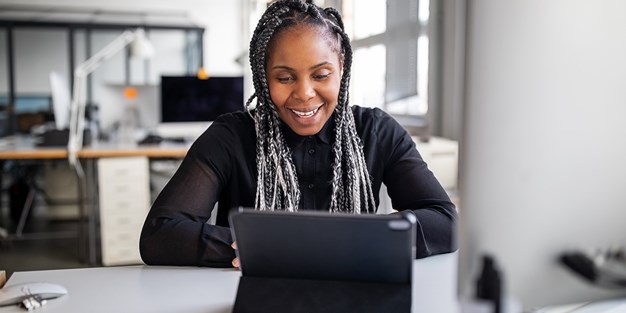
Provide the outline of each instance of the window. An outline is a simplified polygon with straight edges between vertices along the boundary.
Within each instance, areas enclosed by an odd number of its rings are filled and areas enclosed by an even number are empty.
[[[353,56],[351,82],[351,97],[350,102],[359,106],[376,107],[384,109],[385,97],[386,63],[385,65],[386,53],[386,49],[385,45],[380,44],[374,46],[362,48],[354,51]]]
[[[370,0],[366,1],[346,1],[344,9],[344,19],[353,19],[353,25],[347,31],[351,32],[352,39],[360,39],[384,33],[386,29],[387,13],[386,0]],[[345,15],[351,16],[349,18]]]
[[[408,0],[398,1],[374,0],[370,1],[344,0],[342,4],[342,13],[348,34],[353,42],[353,57],[351,92],[351,103],[364,106],[378,107],[392,114],[423,115],[427,114],[428,60],[429,43],[426,31],[429,19],[429,0]]]

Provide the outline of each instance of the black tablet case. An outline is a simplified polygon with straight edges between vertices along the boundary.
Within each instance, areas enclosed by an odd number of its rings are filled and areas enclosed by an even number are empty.
[[[304,212],[293,213],[258,211],[240,209],[229,217],[234,238],[237,242],[242,272],[233,312],[410,312],[412,265],[415,253],[415,219],[413,215],[357,215]]]

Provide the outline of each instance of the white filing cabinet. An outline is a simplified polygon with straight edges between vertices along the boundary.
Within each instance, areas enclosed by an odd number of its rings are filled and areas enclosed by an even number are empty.
[[[458,156],[459,152],[458,142],[449,139],[437,137],[431,137],[428,142],[420,142],[418,138],[414,137],[417,148],[421,156],[440,183],[446,190],[451,191],[457,189],[458,171]]]
[[[102,158],[97,161],[98,173],[100,220],[100,224],[102,255],[102,265],[138,264],[142,263],[139,251],[139,239],[141,230],[150,206],[149,167],[148,157],[121,157],[119,158]]]
[[[412,137],[422,158],[427,164],[429,168],[433,173],[444,189],[450,193],[454,193],[457,187],[458,165],[458,142],[440,137],[431,137],[428,142],[420,142],[418,137]],[[380,205],[377,213],[382,214],[387,214],[393,212],[391,201],[387,193],[386,186],[383,185],[380,192]]]

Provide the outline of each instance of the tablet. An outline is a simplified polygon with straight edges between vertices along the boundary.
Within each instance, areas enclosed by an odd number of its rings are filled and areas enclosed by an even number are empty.
[[[415,255],[415,227],[416,219],[413,214],[376,215],[370,214],[361,215],[310,211],[291,212],[277,211],[261,211],[241,208],[232,212],[229,217],[233,237],[237,244],[237,251],[243,276],[256,277],[288,278],[322,280],[372,282],[410,284],[412,275],[412,266]]]

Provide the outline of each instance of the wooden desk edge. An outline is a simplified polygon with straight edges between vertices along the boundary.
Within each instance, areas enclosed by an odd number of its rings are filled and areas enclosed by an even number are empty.
[[[84,149],[78,152],[78,158],[94,158],[117,157],[145,156],[151,158],[184,158],[188,150],[188,147],[161,147],[155,146],[153,147],[146,147],[128,148],[118,149],[114,148],[108,149],[101,149],[97,148],[91,149]]]
[[[126,148],[88,148],[78,151],[78,158],[94,158],[117,157],[145,156],[151,158],[183,158],[188,151],[188,147],[171,147],[147,146],[146,147]],[[68,154],[66,149],[58,148],[46,148],[42,149],[15,150],[7,151],[0,151],[0,159],[8,160],[27,159],[60,159],[67,158]]]
[[[66,149],[56,148],[50,149],[36,149],[14,150],[10,150],[0,151],[0,159],[6,160],[27,159],[58,159],[67,158],[68,154]]]

